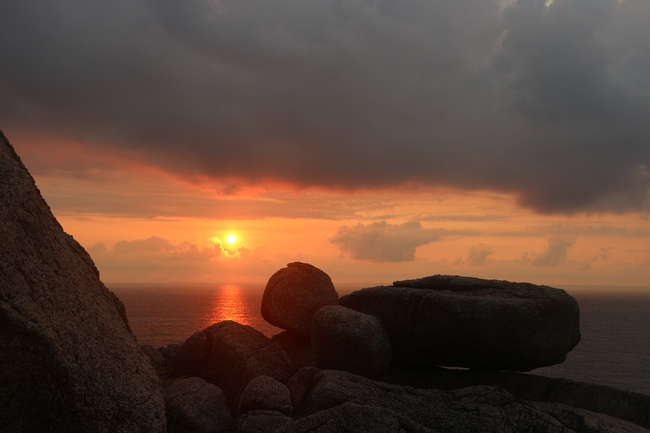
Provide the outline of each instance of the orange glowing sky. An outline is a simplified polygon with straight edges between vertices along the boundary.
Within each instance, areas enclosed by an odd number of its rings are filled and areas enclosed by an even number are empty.
[[[371,284],[444,273],[557,285],[648,286],[650,281],[650,4],[647,0],[539,0],[373,1],[197,0],[162,2],[124,0],[75,2],[30,0],[0,3],[0,128],[20,155],[59,221],[91,254],[105,282],[263,282],[291,261],[307,261],[329,273],[335,282]]]

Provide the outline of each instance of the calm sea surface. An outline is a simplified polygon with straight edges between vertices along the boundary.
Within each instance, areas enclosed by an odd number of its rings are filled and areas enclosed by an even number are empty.
[[[589,292],[583,286],[563,287],[578,300],[581,308],[581,326],[582,340],[561,365],[534,370],[533,373],[617,387],[650,395],[650,289],[619,289],[617,293],[608,293],[605,288]],[[259,285],[141,284],[107,284],[125,304],[131,327],[139,342],[157,347],[176,342],[182,342],[195,332],[222,320],[233,320],[256,328],[269,337],[282,331],[266,322],[260,315],[260,306],[264,287]],[[337,286],[337,291],[342,295],[369,285]]]

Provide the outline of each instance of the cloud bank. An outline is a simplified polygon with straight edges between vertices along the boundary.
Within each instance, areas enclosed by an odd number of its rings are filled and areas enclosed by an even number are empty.
[[[366,0],[115,0],[110,2],[63,0],[25,0],[0,3],[0,118],[5,132],[29,131],[137,152],[150,162],[184,177],[203,176],[254,183],[276,180],[302,186],[351,189],[390,187],[406,183],[504,191],[516,194],[521,204],[540,212],[609,211],[624,212],[650,209],[650,38],[650,3],[645,0],[556,0],[547,6],[545,0],[458,0],[453,2]]]

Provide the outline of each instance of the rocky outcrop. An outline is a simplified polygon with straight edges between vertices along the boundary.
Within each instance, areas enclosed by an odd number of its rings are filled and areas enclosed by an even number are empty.
[[[237,419],[237,428],[236,433],[274,433],[279,429],[292,421],[292,418],[277,411],[265,410],[255,410],[242,415]]]
[[[222,321],[194,334],[177,350],[167,366],[167,376],[174,377],[196,376],[216,385],[224,392],[231,412],[235,415],[242,392],[251,379],[261,375],[267,375],[283,383],[287,382],[293,373],[294,368],[287,354],[276,344],[262,334],[251,327],[231,321]]]
[[[573,407],[584,409],[628,421],[650,429],[650,396],[634,392],[621,390],[610,387],[530,374],[510,372],[490,372],[437,368],[429,368],[423,369],[391,367],[378,380],[389,383],[429,389],[452,390],[473,386],[482,385],[498,387],[507,391],[519,399],[543,402],[560,403]]]
[[[319,368],[342,370],[368,377],[374,377],[380,374],[391,362],[392,351],[388,335],[377,318],[339,305],[322,307],[316,314],[313,321],[311,335],[312,347]]]
[[[328,275],[319,269],[309,264],[298,262],[288,264],[286,268],[280,269],[269,279],[264,292],[261,309],[262,317],[271,324],[280,328],[308,337],[310,336],[312,319],[316,312],[325,305],[338,305],[338,295]]]
[[[5,137],[0,133],[0,427],[3,431],[108,432],[165,432],[165,416],[161,383],[149,361],[139,348],[129,328],[123,303],[100,282],[98,271],[86,251],[70,236],[64,232],[40,194],[32,178]]]
[[[304,395],[300,397],[301,405],[295,408],[298,419],[276,431],[280,433],[318,431],[323,432],[371,431],[386,432],[460,432],[483,431],[516,432],[555,432],[559,433],[582,432],[648,432],[643,427],[604,415],[555,403],[544,403],[524,401],[499,388],[486,386],[475,386],[452,391],[428,390],[393,385],[374,381],[345,372],[324,370],[313,375],[302,374],[303,381],[292,381],[292,385],[300,387]]]
[[[386,328],[393,348],[393,363],[405,366],[449,366],[488,370],[526,371],[563,362],[567,354],[579,341],[579,308],[576,300],[563,290],[531,284],[463,277],[437,275],[421,279],[395,282],[393,286],[366,288],[342,297],[340,301],[341,305],[379,318]]]
[[[269,376],[261,375],[251,380],[246,387],[243,392],[239,402],[238,411],[240,415],[255,410],[265,410],[276,411],[289,416],[293,413],[293,409],[290,398],[289,390],[285,384],[281,383]]]
[[[227,406],[225,397],[219,388],[196,377],[175,381],[165,389],[164,396],[169,427],[169,431],[181,431],[187,433],[232,433],[235,429],[235,423]]]

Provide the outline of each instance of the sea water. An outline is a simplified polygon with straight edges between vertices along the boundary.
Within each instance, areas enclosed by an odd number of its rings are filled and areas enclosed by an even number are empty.
[[[563,364],[534,370],[532,374],[537,374],[605,385],[650,395],[650,291],[638,288],[633,291],[622,289],[602,288],[598,291],[582,287],[563,287],[578,300],[581,310],[581,329],[582,339]],[[269,337],[283,331],[266,322],[261,315],[260,309],[264,286],[240,284],[108,284],[109,288],[115,292],[125,305],[131,328],[140,343],[160,347],[172,343],[182,342],[195,332],[223,320],[231,320],[254,327]],[[369,285],[357,285],[337,286],[337,291],[342,295]]]

